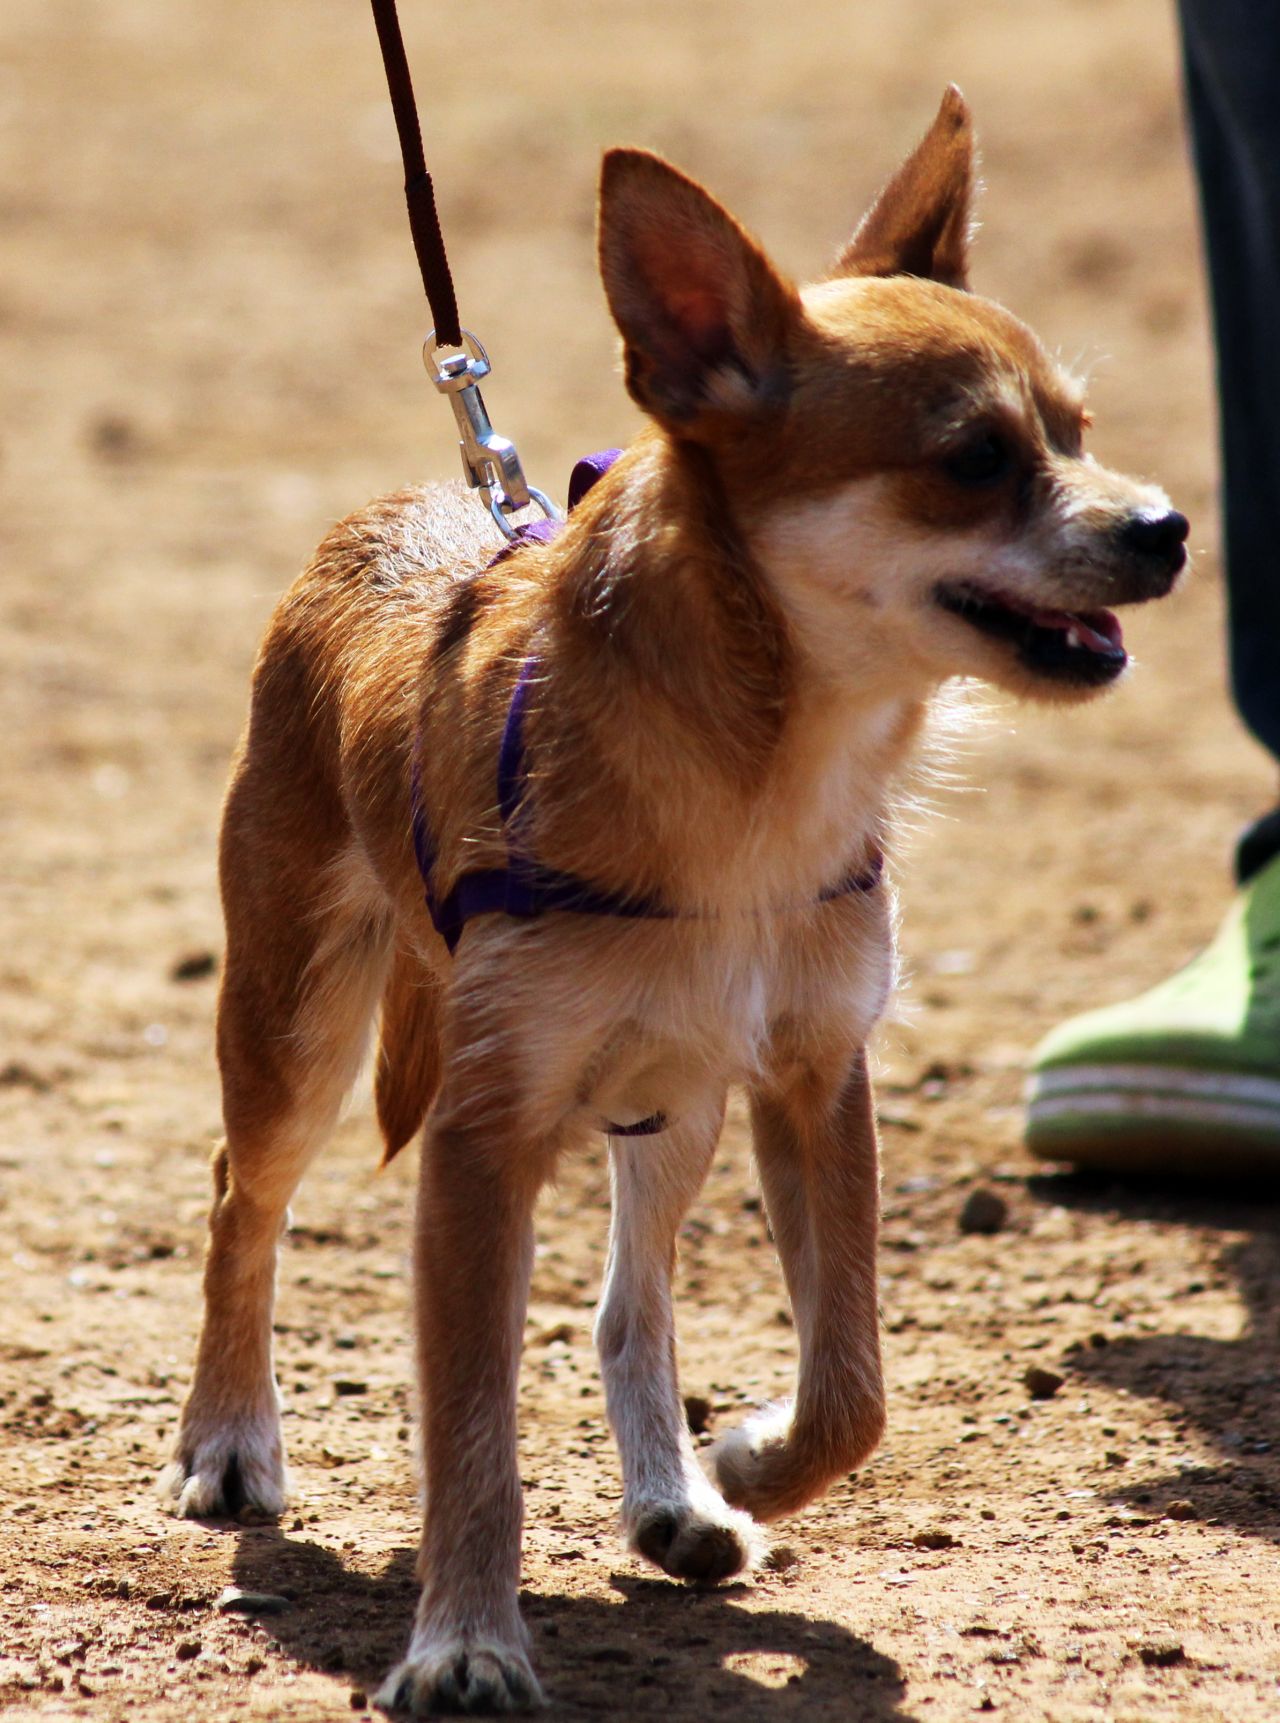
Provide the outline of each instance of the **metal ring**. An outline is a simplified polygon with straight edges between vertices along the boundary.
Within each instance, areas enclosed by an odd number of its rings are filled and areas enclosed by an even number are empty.
[[[499,494],[492,490],[486,488],[486,496],[491,514],[507,540],[515,540],[519,535],[519,528],[512,526],[503,508]],[[537,504],[546,518],[552,520],[560,520],[564,518],[563,513],[547,494],[535,487],[529,486],[529,494],[533,502]]]
[[[434,382],[440,382],[441,370],[436,356],[443,352],[464,352],[468,358],[468,381],[476,382],[491,374],[492,366],[484,346],[476,335],[468,329],[461,329],[462,343],[456,348],[443,344],[433,345],[436,332],[434,328],[428,331],[423,344],[423,362]]]

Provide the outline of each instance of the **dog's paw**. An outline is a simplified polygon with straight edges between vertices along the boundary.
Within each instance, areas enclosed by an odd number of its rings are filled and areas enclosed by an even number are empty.
[[[628,1541],[631,1547],[673,1577],[703,1585],[718,1583],[757,1566],[766,1551],[763,1535],[749,1516],[717,1501],[714,1507],[661,1504],[644,1507],[628,1517]]]
[[[237,1518],[243,1521],[273,1521],[283,1512],[286,1498],[286,1479],[278,1423],[262,1419],[228,1426],[198,1438],[185,1431],[180,1435],[176,1456],[159,1480],[159,1490],[177,1516],[191,1518]]]
[[[739,1426],[726,1431],[708,1451],[706,1458],[716,1482],[729,1503],[766,1519],[776,1517],[780,1509],[774,1498],[778,1482],[774,1475],[784,1454],[792,1417],[791,1402],[780,1402],[762,1408]]]
[[[388,1675],[376,1697],[376,1704],[387,1713],[422,1717],[434,1713],[503,1713],[534,1710],[544,1704],[542,1692],[526,1655],[520,1648],[487,1636],[456,1635],[425,1641]]]
[[[811,1430],[805,1435],[795,1425],[790,1401],[765,1407],[725,1435],[708,1451],[707,1458],[725,1500],[766,1523],[804,1508],[834,1482],[864,1464],[884,1434],[884,1404],[879,1394],[869,1394],[835,1425],[816,1438]]]

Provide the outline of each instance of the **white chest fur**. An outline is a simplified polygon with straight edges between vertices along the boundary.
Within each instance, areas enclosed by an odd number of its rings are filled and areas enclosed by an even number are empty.
[[[670,1120],[719,1108],[728,1085],[765,1079],[788,1066],[864,1043],[887,1000],[894,979],[889,892],[884,884],[795,911],[710,919],[630,922],[559,914],[535,923],[492,922],[475,928],[460,950],[456,981],[461,1014],[472,1027],[458,1053],[479,1078],[478,1048],[485,1045],[495,1066],[518,1065],[511,1076],[532,1113],[529,1128],[548,1131],[574,1119],[597,1128],[603,1120],[625,1126],[661,1113]]]

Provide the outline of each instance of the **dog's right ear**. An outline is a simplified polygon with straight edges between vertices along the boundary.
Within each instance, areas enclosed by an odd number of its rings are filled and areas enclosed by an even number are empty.
[[[798,290],[777,273],[755,240],[700,186],[654,154],[636,149],[613,149],[604,158],[599,209],[599,262],[608,302],[624,341],[626,383],[633,400],[677,435],[696,440],[707,428],[710,417],[746,416],[781,403],[788,391],[785,354],[789,329],[800,316]]]

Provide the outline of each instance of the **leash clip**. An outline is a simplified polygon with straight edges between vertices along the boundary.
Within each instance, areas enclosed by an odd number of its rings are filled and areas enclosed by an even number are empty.
[[[561,511],[544,492],[528,484],[515,444],[494,431],[477,384],[492,371],[491,363],[481,343],[470,331],[462,330],[462,347],[453,350],[435,346],[433,329],[424,342],[423,360],[435,387],[449,398],[460,435],[460,452],[469,487],[480,490],[497,525],[508,540],[518,535],[507,517],[536,504],[548,519],[563,519]]]

